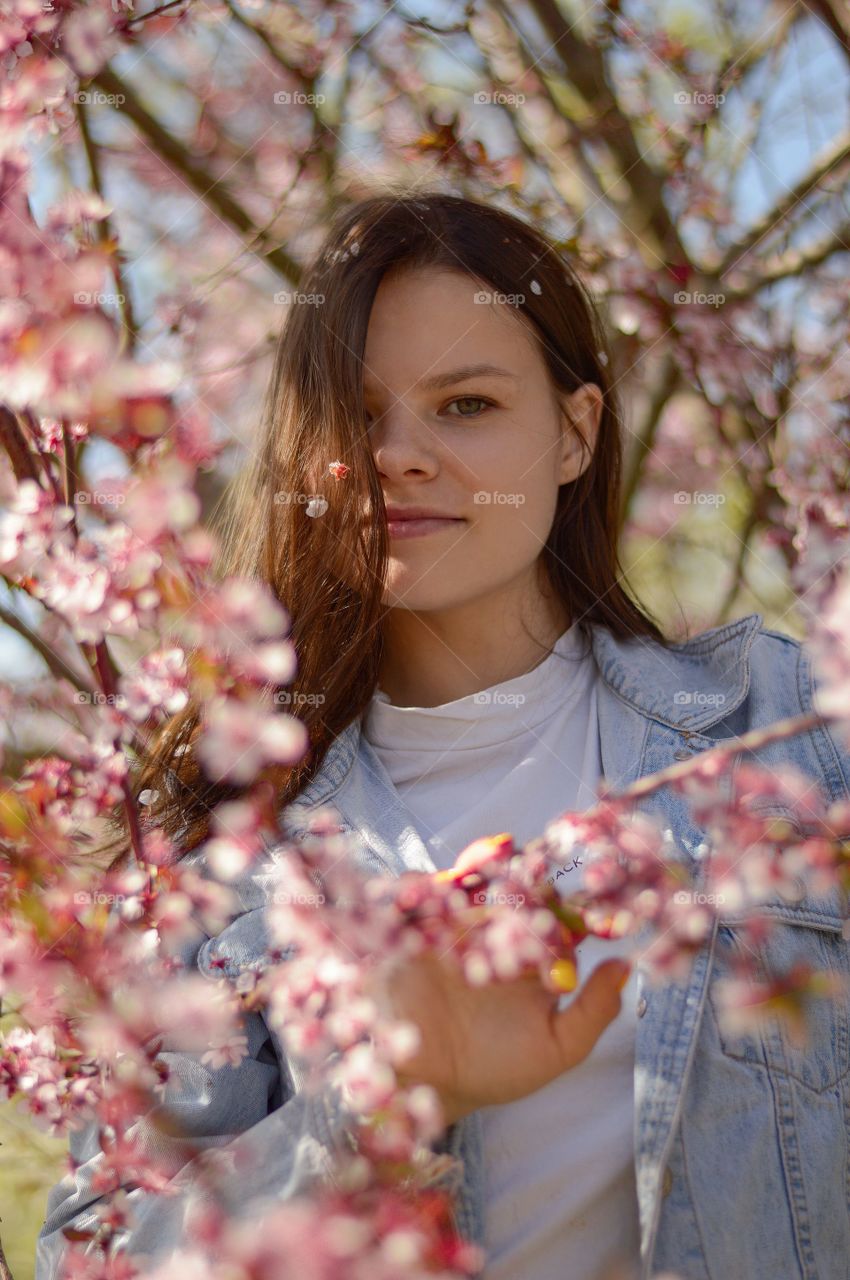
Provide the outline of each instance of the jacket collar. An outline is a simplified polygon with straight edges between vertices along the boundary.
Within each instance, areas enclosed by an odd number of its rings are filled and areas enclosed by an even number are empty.
[[[667,648],[648,637],[617,638],[603,626],[591,625],[592,650],[603,680],[610,691],[644,717],[655,720],[687,734],[703,730],[734,712],[746,698],[750,682],[749,653],[764,619],[760,613],[754,613]],[[298,795],[298,803],[310,806],[322,803],[338,790],[352,768],[360,743],[361,720],[358,715],[332,742],[317,774]]]
[[[751,646],[763,622],[762,614],[754,613],[723,626],[714,628],[692,639],[665,647],[646,637],[634,637],[624,640],[616,639],[606,628],[593,627],[593,651],[604,681],[620,697],[645,717],[655,719],[676,730],[690,732],[700,731],[729,715],[741,705],[749,691],[750,676],[749,657]]]

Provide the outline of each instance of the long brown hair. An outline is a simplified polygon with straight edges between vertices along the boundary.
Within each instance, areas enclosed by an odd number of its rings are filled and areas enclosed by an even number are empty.
[[[617,547],[621,477],[621,417],[609,351],[600,316],[572,264],[540,232],[515,215],[483,202],[439,192],[418,195],[386,193],[360,201],[340,211],[301,283],[278,341],[257,448],[213,519],[222,545],[215,574],[237,574],[264,581],[290,613],[298,666],[288,704],[308,726],[310,750],[297,766],[270,768],[261,776],[271,787],[279,812],[316,773],[332,740],[365,710],[377,685],[383,642],[383,589],[388,543],[381,486],[368,441],[362,391],[362,363],[371,308],[383,275],[396,266],[451,268],[500,293],[525,295],[519,309],[533,325],[554,386],[567,394],[584,383],[597,383],[604,395],[603,410],[593,457],[581,476],[560,488],[553,525],[541,559],[555,592],[588,640],[590,626],[603,626],[620,638],[643,636],[668,644],[658,626],[625,592]],[[201,712],[193,702],[153,734],[135,778],[135,790],[151,789],[157,799],[148,814],[179,843],[181,856],[207,836],[212,808],[242,788],[206,779],[192,747]],[[306,513],[305,495],[322,495],[329,504],[321,519]],[[343,484],[328,473],[328,462],[339,458],[351,469]]]

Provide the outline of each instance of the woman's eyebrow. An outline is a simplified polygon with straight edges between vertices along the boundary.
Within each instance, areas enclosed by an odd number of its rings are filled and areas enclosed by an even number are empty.
[[[499,366],[487,363],[478,363],[463,366],[422,380],[416,386],[423,390],[437,389],[476,377],[491,376],[505,377],[517,381],[521,380],[518,375]],[[372,390],[371,380],[364,378],[364,394],[369,395]]]
[[[438,389],[448,385],[475,377],[492,376],[506,377],[516,381],[520,380],[517,374],[496,365],[485,363],[477,363],[463,366],[423,380],[418,384],[420,388],[427,390]]]

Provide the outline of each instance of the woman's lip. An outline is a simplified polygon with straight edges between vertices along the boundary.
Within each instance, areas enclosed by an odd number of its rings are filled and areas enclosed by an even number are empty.
[[[417,537],[440,531],[464,522],[463,518],[424,517],[422,518],[389,520],[387,525],[390,537],[397,538]]]

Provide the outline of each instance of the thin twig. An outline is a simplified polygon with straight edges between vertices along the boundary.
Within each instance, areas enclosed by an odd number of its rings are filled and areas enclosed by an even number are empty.
[[[474,15],[475,5],[474,0],[469,0],[465,7],[465,16],[463,22],[459,22],[448,27],[440,27],[423,17],[415,18],[407,18],[402,15],[405,24],[412,29],[422,29],[432,34],[441,35],[470,34],[469,25],[470,21]]]
[[[846,253],[850,248],[850,223],[845,222],[838,231],[806,250],[790,249],[772,265],[768,265],[763,268],[758,279],[746,289],[726,291],[727,298],[732,301],[738,301],[750,296],[760,288],[779,281],[797,277],[823,263],[837,253]]]
[[[145,860],[141,827],[135,799],[132,794],[129,778],[125,775],[122,784],[123,804],[133,851],[138,865],[142,866]],[[103,691],[108,697],[114,697],[117,687],[115,668],[104,641],[100,641],[95,648],[97,671]],[[152,870],[149,874],[148,892],[153,892]],[[116,739],[115,744],[116,750],[123,750],[120,739]]]
[[[76,467],[76,452],[75,443],[71,432],[70,423],[67,419],[62,419],[62,428],[64,452],[63,463],[64,497],[67,506],[73,506],[79,482]]]
[[[765,237],[775,231],[778,225],[801,205],[809,195],[816,191],[824,179],[850,159],[850,135],[846,131],[828,150],[820,161],[790,189],[778,204],[772,206],[767,214],[749,229],[743,238],[729,246],[721,263],[710,274],[720,281],[745,255],[758,246]]]
[[[759,496],[755,495],[749,507],[739,536],[739,548],[733,568],[731,580],[725,596],[717,613],[714,626],[721,626],[726,620],[742,584],[745,564],[750,548],[750,538],[759,523]]]
[[[704,769],[706,758],[719,761],[722,756],[735,754],[745,751],[755,751],[768,744],[786,739],[821,726],[838,717],[822,715],[813,711],[798,716],[786,718],[766,728],[757,728],[743,735],[726,739],[721,743],[687,760],[668,767],[655,774],[641,778],[620,792],[603,782],[600,787],[600,797],[614,802],[642,798],[651,794],[672,782]]]
[[[71,668],[45,641],[14,613],[0,604],[0,622],[17,633],[28,642],[44,661],[54,676],[59,679],[65,679],[80,692],[90,694],[94,691],[94,687],[83,682],[82,677]]]
[[[167,2],[157,8],[142,14],[130,17],[118,25],[118,29],[121,30],[128,28],[138,23],[146,21],[182,4],[186,4],[188,9],[191,0],[167,0]]]
[[[664,354],[662,369],[651,394],[642,426],[635,434],[635,443],[629,460],[622,491],[620,524],[621,530],[627,521],[633,498],[641,479],[643,466],[652,452],[662,414],[679,381],[679,372],[672,354],[669,350]]]
[[[137,328],[128,287],[123,275],[119,253],[117,249],[111,254],[111,267],[116,284],[119,310],[121,317],[126,352],[131,355],[136,344]],[[75,107],[80,133],[88,165],[92,188],[104,200],[104,190],[101,174],[98,149],[91,135],[89,124],[87,104],[83,101],[75,101]],[[98,222],[98,237],[101,243],[113,240],[110,220],[108,216]]]

